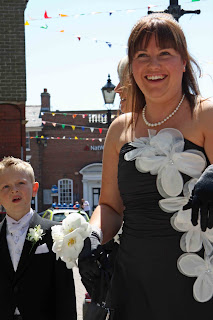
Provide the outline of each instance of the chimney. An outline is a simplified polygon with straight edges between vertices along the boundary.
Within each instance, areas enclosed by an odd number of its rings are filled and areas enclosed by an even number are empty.
[[[50,111],[50,94],[48,93],[46,88],[44,88],[44,92],[42,93],[41,94],[41,112],[46,112]]]

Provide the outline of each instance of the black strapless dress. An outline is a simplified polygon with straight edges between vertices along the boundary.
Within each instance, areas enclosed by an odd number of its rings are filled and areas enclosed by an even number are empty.
[[[203,317],[212,316],[213,312],[213,300],[203,303],[197,302],[193,297],[193,293],[192,289],[195,278],[191,278],[181,274],[177,268],[177,260],[183,253],[180,247],[180,238],[183,234],[171,228],[170,219],[172,215],[161,210],[158,203],[162,198],[157,189],[156,184],[156,176],[149,173],[142,173],[137,170],[135,166],[135,161],[125,161],[124,157],[125,153],[133,149],[128,143],[121,148],[118,169],[118,182],[121,195],[125,207],[123,233],[115,264],[115,267],[110,290],[111,306],[114,310],[114,315],[113,320],[134,320],[138,319],[151,320],[199,320]],[[204,152],[204,149],[185,139],[184,150],[191,149],[195,149]],[[184,175],[184,182],[191,178]]]

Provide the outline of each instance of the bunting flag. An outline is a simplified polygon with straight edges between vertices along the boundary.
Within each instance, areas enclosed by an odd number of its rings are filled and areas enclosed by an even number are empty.
[[[45,19],[49,19],[52,18],[48,16],[47,11],[45,11],[44,16]]]
[[[86,13],[82,13],[78,14],[69,15],[65,13],[62,14],[62,13],[57,14],[55,17],[49,17],[47,13],[47,10],[45,10],[44,17],[44,19],[57,19],[58,17],[63,18],[77,18],[86,16],[90,15],[92,16],[102,14],[106,14],[110,16],[115,13],[125,13],[130,14],[128,13],[133,13],[140,10],[145,11],[143,10],[147,9],[147,6],[145,6],[140,8],[126,9],[122,9],[106,11],[100,11],[96,12],[96,11]],[[30,20],[41,20],[41,18],[33,18],[29,17]],[[155,7],[157,7],[163,5],[161,4],[157,5],[156,4]],[[195,1],[201,1],[199,0],[192,0],[192,2]],[[149,6],[154,6],[153,4]]]
[[[105,129],[107,132],[108,128],[97,128],[85,126],[76,125],[66,124],[59,123],[48,121],[42,121],[43,126],[44,125],[48,124],[52,124],[55,128],[57,125],[62,127],[64,129],[66,127],[71,127],[73,131],[77,128],[81,128],[83,132],[86,129],[90,129],[91,132],[94,132],[94,128],[95,129],[99,130],[100,135]]]
[[[45,29],[49,28],[48,27],[46,24],[45,26],[41,26],[40,28]]]
[[[199,0],[192,0],[192,2],[201,1]]]
[[[30,139],[35,139],[52,140],[76,140],[91,141],[95,141],[104,142],[102,141],[106,139],[104,138],[91,138],[85,137],[85,138],[74,136],[76,137],[65,137],[67,136],[59,137],[55,137],[51,136],[51,137],[40,136],[36,135],[37,136],[31,136]]]
[[[29,26],[30,25],[28,21],[26,21],[25,24],[25,26]]]

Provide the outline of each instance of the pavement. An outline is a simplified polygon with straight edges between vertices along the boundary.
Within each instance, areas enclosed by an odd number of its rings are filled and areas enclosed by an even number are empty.
[[[81,281],[81,279],[78,268],[76,267],[74,267],[73,270],[74,279],[75,283],[76,298],[77,310],[77,320],[83,320],[83,305],[85,297],[86,290]]]

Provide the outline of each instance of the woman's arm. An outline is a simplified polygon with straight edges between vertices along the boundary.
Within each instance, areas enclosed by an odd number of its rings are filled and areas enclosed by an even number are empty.
[[[201,102],[201,109],[199,117],[201,129],[204,137],[204,148],[210,163],[213,163],[213,102],[209,100],[208,100]]]
[[[123,204],[118,187],[117,177],[118,173],[118,169],[119,153],[121,145],[122,145],[126,142],[122,140],[123,133],[125,129],[125,115],[115,120],[111,125],[108,132],[105,143],[104,147],[103,158],[103,164],[102,181],[101,192],[98,206],[95,210],[90,220],[91,224],[98,227],[102,230],[103,234],[103,243],[105,243],[112,239],[119,230],[121,226],[123,217],[123,211],[124,207]]]

